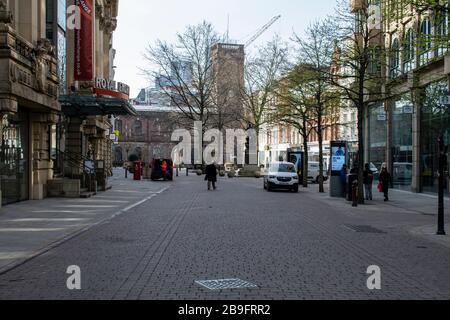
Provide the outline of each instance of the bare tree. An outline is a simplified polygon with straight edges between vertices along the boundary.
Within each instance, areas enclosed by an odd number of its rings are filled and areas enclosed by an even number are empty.
[[[245,65],[244,78],[245,84],[243,85],[241,94],[245,112],[243,121],[245,126],[254,128],[258,137],[262,126],[270,121],[269,112],[274,105],[274,93],[282,74],[286,70],[289,50],[286,44],[277,36],[271,41],[259,49],[257,55],[248,58]]]
[[[356,109],[357,114],[358,148],[357,164],[358,170],[358,202],[364,204],[363,172],[364,168],[364,133],[363,126],[369,104],[383,99],[382,85],[386,68],[386,56],[398,54],[398,48],[391,52],[385,49],[383,28],[381,18],[381,2],[368,5],[368,2],[361,2],[361,6],[357,6],[349,10],[348,1],[344,0],[338,0],[335,16],[326,21],[336,32],[336,47],[335,57],[337,61],[335,68],[330,76],[331,83],[340,91],[343,101]]]
[[[315,129],[311,117],[311,113],[307,106],[310,105],[308,98],[305,94],[305,90],[304,86],[308,85],[307,80],[304,76],[304,71],[302,66],[296,66],[280,81],[276,91],[277,102],[275,109],[271,111],[271,121],[274,123],[278,123],[290,125],[296,129],[297,129],[302,139],[304,158],[302,171],[303,173],[303,187],[308,188],[308,172],[309,148],[308,143],[311,132]]]
[[[304,38],[294,35],[294,39],[299,48],[299,59],[302,75],[301,80],[302,84],[299,88],[305,105],[313,122],[313,128],[317,134],[319,147],[319,192],[324,193],[324,155],[323,148],[324,134],[326,130],[337,125],[336,114],[336,110],[340,103],[337,92],[332,84],[329,80],[332,66],[335,40],[333,26],[326,21],[319,21],[313,23],[308,27]]]
[[[170,44],[164,41],[158,40],[155,44],[148,47],[144,55],[149,65],[143,72],[152,79],[156,79],[156,84],[169,99],[172,106],[177,107],[177,119],[174,119],[178,124],[191,129],[195,121],[201,122],[203,127],[202,137],[208,126],[212,115],[217,112],[216,107],[215,90],[216,82],[211,54],[211,47],[221,39],[210,23],[204,22],[194,26],[188,26],[183,33],[178,33],[176,43]]]

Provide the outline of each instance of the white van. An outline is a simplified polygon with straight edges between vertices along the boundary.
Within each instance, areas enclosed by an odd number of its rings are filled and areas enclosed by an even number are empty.
[[[308,163],[308,180],[313,182],[318,183],[319,181],[320,171],[320,167],[319,162],[311,161],[310,161]],[[328,179],[328,171],[326,166],[324,163],[323,173],[324,177],[324,181],[327,181]]]

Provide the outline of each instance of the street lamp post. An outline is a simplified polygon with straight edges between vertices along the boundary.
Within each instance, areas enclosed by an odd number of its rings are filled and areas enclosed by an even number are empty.
[[[446,235],[445,229],[444,208],[444,180],[445,168],[447,161],[447,156],[448,146],[444,146],[444,137],[441,135],[438,140],[439,150],[439,194],[438,217],[438,228],[437,235]]]

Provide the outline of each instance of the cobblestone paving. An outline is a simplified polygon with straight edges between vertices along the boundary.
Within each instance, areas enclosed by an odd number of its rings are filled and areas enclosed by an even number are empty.
[[[370,206],[353,209],[340,200],[328,199],[309,190],[296,194],[285,192],[268,193],[262,189],[262,180],[250,179],[225,179],[220,181],[218,192],[208,192],[201,177],[180,177],[169,190],[128,212],[92,229],[13,270],[0,276],[0,299],[234,299],[450,299],[450,248],[410,233],[410,228],[433,223],[434,217],[413,214],[384,206],[382,212]],[[211,291],[196,284],[196,280],[230,279],[237,278],[256,284],[259,288]],[[82,291],[69,291],[66,287],[66,268],[71,265],[79,265],[82,273]],[[372,265],[380,266],[382,273],[382,290],[371,291],[366,288],[367,268]],[[346,225],[370,225],[385,232],[380,234],[355,232]]]

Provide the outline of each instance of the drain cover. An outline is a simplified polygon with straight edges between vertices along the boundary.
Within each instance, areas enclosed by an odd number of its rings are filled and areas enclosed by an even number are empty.
[[[223,279],[219,280],[208,280],[196,281],[194,282],[210,290],[218,290],[235,289],[256,288],[258,287],[256,285],[246,281],[238,279]]]
[[[387,233],[379,229],[375,228],[371,226],[363,225],[347,225],[345,226],[356,232],[363,233],[369,233],[380,234],[384,234]]]

